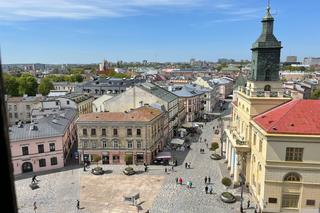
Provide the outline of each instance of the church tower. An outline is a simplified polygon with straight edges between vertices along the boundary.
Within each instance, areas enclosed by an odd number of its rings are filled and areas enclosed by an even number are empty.
[[[273,33],[273,29],[274,19],[270,12],[270,6],[268,3],[267,11],[265,16],[262,21],[263,27],[261,35],[253,45],[251,51],[252,49],[252,66],[250,75],[248,80],[257,81],[278,81],[279,79],[280,60],[281,42],[277,40]]]

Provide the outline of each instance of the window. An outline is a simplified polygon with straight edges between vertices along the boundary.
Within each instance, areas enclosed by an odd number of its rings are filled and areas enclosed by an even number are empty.
[[[127,129],[127,136],[132,136],[132,129]]]
[[[315,200],[306,200],[306,205],[313,206],[315,205]]]
[[[106,136],[106,129],[102,129],[102,134],[100,135],[105,136]]]
[[[113,129],[113,136],[118,136],[118,130],[117,129]]]
[[[286,176],[285,174],[284,181],[292,181],[297,182],[301,181],[301,177],[298,173],[292,172],[288,173]]]
[[[12,106],[11,105],[7,106],[9,107],[9,111],[13,110],[12,109]]]
[[[132,149],[133,147],[133,145],[132,140],[128,140],[127,143],[127,145],[128,149]]]
[[[256,145],[256,138],[257,140],[256,136],[257,137],[255,133],[254,132],[253,139],[253,145]]]
[[[57,157],[53,157],[49,160],[51,160],[51,165],[57,165]]]
[[[18,113],[14,113],[16,119],[17,117],[18,119]]]
[[[137,140],[136,143],[137,149],[141,149],[142,144],[140,140]]]
[[[71,104],[70,103],[69,99],[67,102],[67,105]]]
[[[30,118],[31,116],[30,112],[27,112],[27,118]]]
[[[264,88],[264,91],[271,91],[271,86],[270,85],[266,85]]]
[[[116,140],[114,140],[113,143],[113,147],[115,148],[119,148],[119,142]]]
[[[103,140],[102,142],[103,144],[103,148],[107,148],[107,141]]]
[[[38,153],[44,153],[44,146],[45,145],[42,144],[38,145]]]
[[[83,146],[83,148],[87,148],[88,146],[88,140],[82,140]]]
[[[97,146],[97,140],[91,140],[91,142],[92,148],[96,148]]]
[[[262,152],[263,142],[261,139],[259,142],[259,152]]]
[[[12,113],[9,113],[9,118],[12,119]]]
[[[55,151],[55,143],[49,143],[49,146],[50,152]]]
[[[120,156],[116,155],[113,155],[113,163],[116,164],[114,163],[119,163],[120,161]]]
[[[188,100],[188,105],[191,105],[191,100]]]
[[[30,111],[31,107],[30,109],[30,105],[26,105],[26,110]]]
[[[140,137],[141,135],[141,129],[137,129],[136,132],[137,137]]]
[[[24,147],[22,147],[22,154],[24,155],[28,155],[29,154],[28,147],[26,146]]]
[[[268,201],[268,203],[277,203],[277,198],[269,198]]]
[[[17,105],[14,105],[14,111],[17,111]]]
[[[96,129],[91,129],[91,136],[96,136]]]
[[[39,167],[45,167],[46,165],[46,159],[40,159],[39,162]]]
[[[303,155],[303,148],[292,148],[288,147],[290,148],[286,148],[286,161],[302,161]]]
[[[192,110],[190,106],[188,109],[188,112],[191,112]]]
[[[83,136],[87,136],[87,129],[83,129]]]
[[[299,196],[300,195],[296,195],[286,194],[284,196],[283,194],[282,201],[282,207],[285,208],[298,208]]]

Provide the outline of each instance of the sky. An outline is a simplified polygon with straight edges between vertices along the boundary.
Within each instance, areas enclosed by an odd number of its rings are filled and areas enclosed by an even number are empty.
[[[164,62],[184,62],[194,58],[200,60],[215,61],[219,58],[251,59],[251,45],[258,37],[261,31],[261,20],[265,13],[267,0],[103,0],[0,0],[0,37],[1,55],[3,63],[98,63],[104,59],[115,62],[119,60],[128,61],[140,61],[144,60]],[[271,11],[275,19],[275,36],[283,43],[282,59],[289,55],[296,55],[300,61],[307,56],[320,57],[320,29],[319,25],[320,15],[320,0],[271,0]]]

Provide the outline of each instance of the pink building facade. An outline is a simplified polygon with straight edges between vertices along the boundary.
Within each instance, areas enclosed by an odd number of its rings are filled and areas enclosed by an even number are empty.
[[[40,119],[34,123],[17,125],[10,128],[10,144],[12,159],[12,163],[14,170],[14,175],[18,175],[23,173],[34,172],[49,171],[47,170],[58,169],[64,167],[66,163],[66,159],[69,157],[70,151],[77,138],[75,120],[76,122],[76,110],[72,109],[68,109],[67,111],[64,111],[63,115],[53,115]]]

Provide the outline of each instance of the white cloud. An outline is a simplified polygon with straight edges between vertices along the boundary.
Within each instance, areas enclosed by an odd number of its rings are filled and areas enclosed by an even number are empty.
[[[142,13],[144,9],[149,8],[174,7],[194,7],[201,3],[204,0],[0,0],[0,20],[9,20],[16,21],[31,20],[43,18],[55,18],[78,19],[83,19],[97,17],[117,17],[134,15]]]

